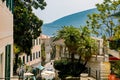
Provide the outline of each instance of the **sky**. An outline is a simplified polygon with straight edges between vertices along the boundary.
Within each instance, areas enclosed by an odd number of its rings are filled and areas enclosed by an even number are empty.
[[[95,5],[95,4],[100,3],[104,2],[102,1],[104,0],[45,0],[47,4],[47,5],[44,10],[39,10],[41,9],[34,10],[34,12],[42,21],[43,19],[44,25],[46,23],[50,23],[58,19],[68,15],[83,11],[89,9],[97,7]]]

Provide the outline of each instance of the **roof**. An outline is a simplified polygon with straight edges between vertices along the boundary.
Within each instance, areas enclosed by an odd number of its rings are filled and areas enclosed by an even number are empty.
[[[42,34],[40,36],[41,39],[49,39],[50,37],[46,35]]]
[[[62,39],[60,39],[53,42],[54,43],[57,45],[65,45],[64,42],[64,40]]]

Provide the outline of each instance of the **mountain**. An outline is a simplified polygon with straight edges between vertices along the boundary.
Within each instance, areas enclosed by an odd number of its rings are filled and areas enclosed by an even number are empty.
[[[86,20],[88,19],[87,15],[89,14],[96,13],[98,12],[96,8],[92,9],[91,9],[84,11],[72,14],[61,18],[51,23],[45,24],[42,26],[42,33],[49,36],[54,36],[52,35],[56,33],[56,31],[57,31],[63,27],[64,26],[68,26],[73,25],[71,26],[77,27],[84,26],[86,24]]]

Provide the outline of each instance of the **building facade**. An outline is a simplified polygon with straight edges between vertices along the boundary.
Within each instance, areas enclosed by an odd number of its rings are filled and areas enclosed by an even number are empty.
[[[0,78],[4,78],[2,79],[7,80],[5,79],[10,80],[10,77],[14,76],[13,75],[13,12],[12,14],[13,8],[13,0],[0,0]]]
[[[45,45],[40,47],[45,47],[45,51],[44,49],[45,53],[45,62],[49,62],[51,59],[51,53],[50,55],[51,51],[51,44],[50,46],[51,42],[50,37],[46,35],[42,34],[41,34],[40,38],[41,40],[41,44],[43,44]],[[41,53],[42,53],[42,52],[41,51]]]
[[[103,39],[94,37],[91,38],[95,39],[96,43],[98,46],[98,54],[96,55],[92,55],[92,56],[88,63],[87,62],[87,66],[89,69],[89,75],[97,79],[98,80],[108,80],[108,75],[110,74],[111,66],[109,60],[109,54],[104,50],[103,43]]]
[[[33,45],[31,50],[31,54],[29,55],[24,54],[26,53],[21,53],[21,55],[19,55],[20,59],[21,59],[22,63],[28,66],[36,66],[37,64],[41,64],[41,40],[39,36],[37,39],[33,39],[32,44]]]
[[[46,60],[47,62],[50,58],[50,52],[48,51],[49,49],[49,39],[48,41],[49,37],[48,36],[41,34],[37,39],[33,39],[32,41],[32,45],[33,45],[31,50],[31,54],[29,55],[25,55],[27,54],[23,53],[20,55],[19,56],[23,64],[30,66],[35,67],[39,65],[41,65],[41,47],[42,43],[45,43],[45,48]]]

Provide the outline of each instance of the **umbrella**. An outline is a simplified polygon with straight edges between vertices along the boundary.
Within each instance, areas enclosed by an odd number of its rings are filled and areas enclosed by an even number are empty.
[[[49,74],[55,74],[55,72],[51,71],[44,71],[44,73]]]
[[[45,68],[39,64],[36,68],[40,69],[38,70],[43,70]]]
[[[41,73],[42,77],[42,78],[49,79],[53,79],[55,76],[55,72],[51,71],[44,71]]]
[[[24,73],[24,76],[30,76],[35,75],[29,72],[26,73]]]

